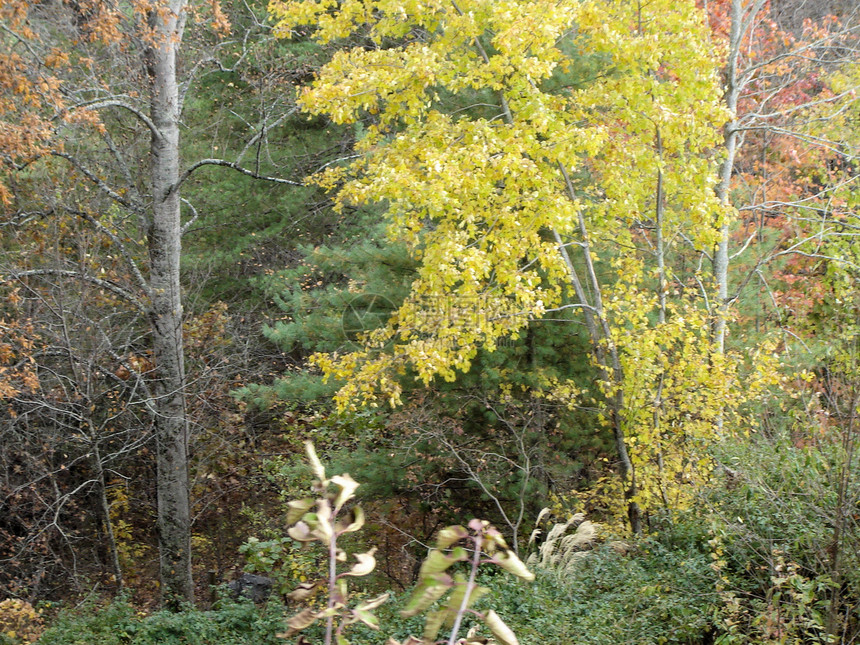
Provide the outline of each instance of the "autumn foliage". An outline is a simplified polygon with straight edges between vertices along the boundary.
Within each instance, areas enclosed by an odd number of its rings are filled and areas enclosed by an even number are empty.
[[[308,606],[274,618],[270,638],[331,639],[376,626],[385,587],[419,585],[414,607],[432,612],[427,639],[458,628],[470,611],[506,644],[517,637],[470,593],[518,597],[523,629],[532,597],[475,579],[484,544],[491,562],[526,556],[533,518],[553,516],[547,527],[571,527],[588,516],[582,547],[568,550],[561,573],[544,557],[534,593],[571,621],[557,641],[735,643],[856,641],[858,522],[858,289],[860,270],[857,171],[860,72],[857,15],[838,1],[693,0],[274,0],[269,6],[213,0],[53,1],[0,0],[0,590],[0,640],[33,641],[41,627],[29,601],[123,592],[136,608],[213,602],[213,617],[240,611],[209,589],[246,571],[274,579],[270,614],[282,591]],[[300,454],[310,438],[325,459],[364,483],[360,510],[352,504],[355,479],[327,477],[314,450],[315,499],[305,497]],[[623,609],[657,622],[633,639],[600,612],[608,589]],[[342,562],[364,522],[369,543],[351,568]],[[130,643],[161,620],[128,617]],[[429,540],[450,522],[430,560],[438,572],[421,567]],[[547,643],[557,634],[547,620],[524,637]],[[368,579],[368,596],[345,587],[350,577]],[[594,582],[571,595],[570,577]]]

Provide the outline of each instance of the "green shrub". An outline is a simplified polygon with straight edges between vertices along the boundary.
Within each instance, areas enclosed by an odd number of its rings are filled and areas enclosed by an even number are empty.
[[[786,431],[721,445],[717,457],[725,469],[725,476],[703,495],[703,503],[711,509],[711,531],[724,601],[717,643],[770,643],[776,637],[792,643],[827,642],[828,617],[835,642],[852,642],[859,630],[856,609],[860,594],[860,534],[855,509],[860,496],[860,460],[855,447],[840,441],[855,438],[833,432],[808,439],[796,428],[797,438]],[[839,480],[845,476],[841,499]],[[841,517],[841,531],[836,533],[837,520]],[[834,547],[838,547],[839,558],[834,559]]]
[[[283,645],[283,641],[275,636],[283,627],[283,608],[273,603],[261,609],[249,602],[221,601],[217,609],[206,611],[191,610],[179,613],[162,611],[147,615],[137,612],[125,599],[120,599],[103,606],[92,604],[76,611],[61,613],[57,620],[40,638],[39,645]]]
[[[718,599],[715,590],[715,574],[711,568],[709,555],[704,549],[666,544],[663,538],[646,538],[635,544],[627,555],[620,554],[612,545],[602,545],[576,561],[575,565],[563,574],[548,570],[537,570],[537,580],[527,588],[513,580],[498,576],[493,581],[487,601],[503,613],[523,645],[542,645],[546,643],[567,643],[579,645],[658,644],[702,643],[711,629],[711,617]]]
[[[43,634],[39,641],[40,645],[89,645],[97,643],[101,645],[125,645],[132,642],[132,637],[141,619],[135,615],[135,609],[122,598],[106,605],[87,604],[75,611],[61,612],[54,623]]]

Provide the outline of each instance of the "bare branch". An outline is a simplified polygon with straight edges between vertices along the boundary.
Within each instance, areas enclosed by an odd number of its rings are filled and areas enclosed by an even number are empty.
[[[844,91],[834,96],[829,96],[825,98],[792,105],[787,108],[766,113],[759,113],[751,112],[744,114],[743,119],[746,120],[782,118],[794,113],[805,111],[817,106],[831,104],[835,103],[842,99],[853,95],[860,87],[860,85],[854,85]],[[841,113],[849,107],[850,103],[846,103],[837,113]],[[779,87],[773,91],[773,95],[777,94],[785,88]],[[831,114],[828,118],[835,115]]]
[[[771,125],[764,124],[758,125],[743,126],[736,128],[736,132],[766,131],[784,135],[793,138],[809,143],[813,144],[822,148],[851,159],[855,158],[845,153],[843,145],[837,142],[834,142],[827,139]]]
[[[728,259],[733,260],[740,256],[749,246],[758,234],[755,230],[749,237],[742,247]]]
[[[181,198],[182,203],[184,203],[192,212],[192,216],[181,228],[180,235],[184,236],[193,224],[198,220],[199,216],[198,212],[191,202],[184,198]]]
[[[163,135],[156,125],[147,115],[131,104],[119,99],[113,98],[107,99],[98,99],[91,101],[78,104],[69,108],[69,112],[79,109],[96,110],[105,108],[116,107],[124,109],[135,115],[140,121],[146,125],[156,139],[163,140]]]
[[[89,180],[93,183],[103,192],[114,201],[138,214],[143,212],[143,207],[117,193],[94,173],[87,168],[74,156],[61,151],[52,151],[51,155],[65,159],[68,161]]]
[[[266,124],[264,120],[260,127],[258,132],[247,142],[236,158],[236,163],[241,163],[241,162],[248,150],[264,138],[269,131],[279,125],[285,120],[297,112],[299,108],[295,107],[294,108],[283,114],[271,124]]]
[[[208,158],[201,160],[194,164],[185,171],[164,197],[165,198],[180,188],[180,187],[190,176],[194,171],[204,166],[211,165],[220,166],[230,168],[245,175],[258,179],[275,183],[303,187],[304,183],[265,175],[261,175],[251,170],[245,168],[234,162],[232,162],[222,159]]]
[[[5,282],[18,281],[28,277],[38,277],[53,276],[74,279],[89,283],[109,291],[131,303],[137,308],[140,313],[145,315],[147,311],[145,304],[129,291],[111,281],[105,280],[76,271],[57,269],[35,269],[26,271],[12,273],[0,278],[0,282]]]
[[[84,219],[100,232],[109,237],[116,246],[124,259],[138,286],[147,297],[150,295],[149,286],[139,269],[139,268],[124,244],[116,234],[103,225],[91,215],[83,211],[73,211],[75,214]]]

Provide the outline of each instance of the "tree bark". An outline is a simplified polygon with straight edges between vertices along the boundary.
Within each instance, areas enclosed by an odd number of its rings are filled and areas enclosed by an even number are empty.
[[[154,386],[156,421],[158,523],[162,601],[167,607],[174,608],[194,601],[194,590],[191,570],[189,477],[187,460],[188,448],[188,425],[186,412],[184,354],[182,332],[183,311],[179,277],[181,241],[179,178],[179,122],[180,112],[179,89],[176,76],[176,56],[185,23],[185,0],[171,0],[155,8],[149,16],[152,40],[146,52],[146,62],[150,83],[151,120],[155,125],[151,140],[152,209],[148,240],[150,272],[152,346],[157,372]]]
[[[733,116],[731,121],[725,125],[724,144],[726,153],[720,168],[716,193],[723,207],[723,214],[731,205],[730,198],[731,178],[738,146],[738,122],[736,114],[741,87],[741,80],[738,68],[738,62],[744,29],[744,16],[741,0],[732,0],[728,63],[725,72],[725,104]],[[718,354],[723,354],[725,350],[726,323],[728,312],[729,224],[729,219],[725,216],[720,228],[720,235],[713,259],[713,272],[717,290],[717,309],[713,337],[715,349]],[[759,0],[750,10],[749,22],[753,20],[763,3]]]
[[[594,267],[586,224],[581,212],[579,218],[579,229],[581,240],[578,244],[582,250],[594,304],[589,303],[588,295],[578,276],[574,265],[559,234],[553,231],[557,243],[571,277],[571,284],[583,308],[586,324],[596,356],[601,379],[614,385],[616,390],[608,399],[609,417],[624,486],[624,497],[627,504],[628,520],[633,534],[640,534],[642,530],[641,510],[636,500],[638,489],[635,468],[627,448],[623,420],[624,398],[621,386],[624,376],[617,348],[612,339],[609,323],[604,313],[600,283]],[[570,199],[575,199],[575,192],[566,168],[558,165]]]

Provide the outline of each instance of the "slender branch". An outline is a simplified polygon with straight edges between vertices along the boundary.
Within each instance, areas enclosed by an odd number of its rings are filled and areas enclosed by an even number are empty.
[[[25,38],[10,28],[2,22],[0,22],[0,30],[1,30],[13,38],[26,49],[32,58],[41,64],[40,56],[38,54],[33,48],[31,44],[31,40]]]
[[[785,255],[792,254],[807,258],[827,260],[836,263],[841,264],[854,270],[860,270],[860,265],[857,264],[848,260],[843,257],[834,256],[818,253],[807,253],[795,249],[791,249],[775,254],[768,259],[773,259]]]
[[[860,85],[854,85],[841,93],[821,99],[793,105],[781,110],[776,110],[766,113],[757,113],[751,112],[745,113],[743,117],[745,120],[762,119],[783,118],[794,113],[809,110],[814,107],[822,105],[832,104],[846,97],[853,96],[860,87]],[[844,112],[852,103],[846,103],[836,114]],[[784,87],[778,87],[773,90],[773,96],[785,89]],[[829,114],[828,117],[835,115]]]
[[[709,261],[713,261],[713,257],[711,253],[697,245],[691,238],[682,231],[679,230],[677,234],[681,239],[689,245],[691,249],[698,253],[709,260]]]
[[[668,284],[667,279],[667,272],[665,264],[664,215],[665,217],[663,163],[663,144],[660,129],[658,125],[655,129],[655,137],[658,159],[657,180],[656,184],[655,205],[656,252],[658,271],[659,324],[665,323],[666,317],[667,295]],[[662,374],[661,376],[661,388],[662,386]]]
[[[499,97],[504,117],[506,123],[511,124],[513,123],[513,116],[506,98],[503,91],[499,90],[497,93]],[[474,38],[475,45],[486,65],[490,65],[490,59],[478,36]],[[465,15],[456,2],[452,2],[452,6],[460,16]]]
[[[778,54],[766,60],[757,63],[744,70],[743,76],[748,80],[759,69],[765,68],[790,58],[805,58],[801,55],[805,52],[811,51],[835,39],[839,36],[846,36],[857,30],[855,26],[839,33],[829,34],[822,38],[807,43],[795,49]],[[760,0],[758,0],[757,5],[752,11],[757,12],[764,3]],[[745,19],[742,31],[746,32],[749,26],[749,21]]]
[[[103,192],[114,201],[138,214],[142,213],[144,209],[138,204],[124,197],[115,191],[102,180],[94,173],[87,168],[74,156],[64,152],[58,151],[52,151],[50,154],[67,160],[80,172]]]
[[[735,132],[740,133],[759,131],[771,132],[791,137],[809,143],[811,143],[833,152],[851,158],[855,158],[846,154],[843,147],[840,143],[824,138],[802,133],[788,129],[766,124],[759,125],[739,126],[735,128]]]
[[[117,163],[126,182],[129,191],[134,190],[137,192],[134,180],[126,162],[115,143],[108,130],[103,133],[103,138]]]
[[[214,52],[227,46],[235,44],[237,40],[227,41],[222,41],[216,44],[213,54],[197,61],[189,72],[186,79],[180,86],[179,101],[180,113],[184,107],[187,94],[193,84],[199,70],[206,65],[213,65],[219,72],[226,73],[230,73],[235,72],[237,67],[243,62],[249,53],[248,41],[252,30],[246,29],[242,39],[242,52],[238,59],[230,66],[224,65],[220,60],[215,57]],[[255,16],[254,19],[255,26],[260,27],[265,27],[257,21]]]
[[[117,247],[133,276],[137,285],[146,296],[150,298],[150,293],[149,286],[136,263],[120,238],[113,232],[103,225],[90,214],[83,211],[73,211],[75,214],[84,219],[100,232],[109,237]]]
[[[159,141],[163,139],[163,134],[153,121],[147,115],[137,108],[129,103],[115,98],[108,99],[98,99],[91,101],[78,104],[69,108],[69,112],[79,109],[95,110],[104,108],[117,107],[128,111],[136,116],[140,121],[146,125],[153,135]]]
[[[137,308],[139,312],[145,315],[147,312],[147,308],[144,303],[137,298],[134,294],[115,283],[92,276],[76,271],[56,269],[36,269],[20,272],[12,273],[0,278],[1,282],[8,282],[16,280],[21,280],[28,277],[33,277],[54,276],[79,280],[90,283],[113,293],[121,297],[131,303]]]
[[[20,211],[11,216],[10,218],[4,221],[0,221],[0,228],[7,227],[14,227],[26,224],[35,218],[44,217],[53,214],[53,210],[47,211]]]
[[[483,539],[483,535],[478,531],[474,538],[474,552],[471,564],[470,574],[466,586],[465,593],[457,612],[448,642],[448,645],[455,645],[462,620],[468,605],[472,590],[475,586],[475,582],[480,560]]]
[[[251,170],[245,168],[234,162],[232,162],[222,159],[208,158],[200,160],[184,171],[175,184],[170,189],[164,197],[165,199],[180,188],[183,183],[189,178],[194,171],[204,166],[211,165],[220,166],[230,168],[245,175],[258,179],[275,183],[302,187],[306,185],[304,183],[265,175],[261,175]]]
[[[351,154],[353,155],[348,155],[334,159],[324,164],[317,169],[314,173],[318,173],[326,168],[334,164],[353,159],[359,158],[363,155],[359,154]]]
[[[744,244],[739,250],[729,257],[730,261],[735,259],[739,257],[749,246],[753,240],[757,237],[758,233],[757,231],[754,231],[747,240]]]
[[[572,303],[570,304],[562,305],[558,307],[543,310],[546,313],[554,313],[559,312],[570,309],[582,309],[588,311],[592,313],[596,313],[595,308],[587,304],[579,303]]]
[[[266,124],[265,121],[261,124],[259,130],[245,145],[236,158],[236,163],[240,163],[249,150],[263,138],[265,137],[268,132],[279,125],[298,111],[298,107],[294,107],[294,108],[283,114],[280,117],[270,124]]]
[[[192,212],[192,216],[181,228],[180,235],[184,236],[193,224],[198,220],[199,216],[198,212],[191,202],[184,198],[181,198],[182,203],[184,203]]]

